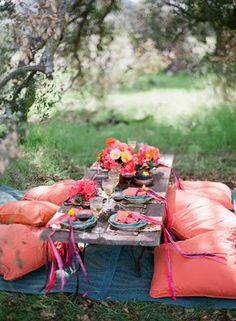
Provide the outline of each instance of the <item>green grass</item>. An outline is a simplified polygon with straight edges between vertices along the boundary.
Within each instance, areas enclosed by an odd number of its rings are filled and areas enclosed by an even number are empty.
[[[177,118],[191,115],[197,112],[202,105],[205,110],[209,110],[214,105],[219,104],[219,98],[215,93],[210,83],[210,76],[206,77],[181,73],[171,76],[161,73],[159,74],[147,74],[142,76],[134,83],[126,84],[126,87],[119,91],[115,90],[107,96],[102,105],[95,100],[86,98],[83,99],[78,90],[71,90],[65,93],[61,101],[55,108],[54,113],[59,113],[63,112],[68,114],[68,111],[76,112],[80,112],[80,116],[84,119],[89,120],[93,117],[100,121],[107,117],[107,113],[112,113],[113,117],[126,120],[142,120],[147,117],[152,117],[159,122],[163,122],[170,124],[175,124]]]
[[[81,299],[72,295],[65,295],[61,294],[53,295],[24,295],[20,294],[0,293],[0,300],[1,305],[0,316],[0,321],[78,321],[135,321],[200,321],[204,320],[208,321],[223,321],[233,319],[236,315],[235,311],[215,311],[211,309],[190,309],[179,307],[175,307],[147,302],[127,303],[98,302],[90,300]]]
[[[125,142],[128,137],[136,137],[139,142],[145,142],[159,147],[162,153],[175,153],[175,163],[178,170],[185,175],[202,174],[213,171],[234,177],[236,137],[236,115],[235,110],[232,106],[222,105],[204,113],[200,112],[190,117],[186,117],[171,125],[156,121],[153,117],[149,117],[140,121],[132,121],[113,123],[81,123],[77,114],[70,118],[58,118],[42,123],[29,126],[27,140],[24,147],[23,157],[12,162],[2,181],[6,184],[25,189],[39,184],[50,183],[56,180],[69,177],[78,178],[84,172],[84,167],[92,164],[96,158],[98,153],[104,146],[104,140],[111,135]]]
[[[174,75],[168,74],[164,72],[161,72],[157,74],[144,74],[135,79],[135,81],[128,83],[124,84],[121,88],[122,91],[129,92],[136,91],[134,92],[141,91],[147,91],[153,89],[183,89],[187,90],[192,89],[203,89],[208,83],[211,77],[202,76],[195,74],[188,74],[185,72],[180,72]]]

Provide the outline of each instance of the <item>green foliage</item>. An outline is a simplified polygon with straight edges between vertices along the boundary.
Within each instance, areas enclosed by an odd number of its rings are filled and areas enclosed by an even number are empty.
[[[205,85],[206,81],[206,77],[200,76],[196,74],[192,74],[190,75],[184,72],[180,72],[174,75],[162,72],[157,74],[144,74],[131,83],[123,85],[122,90],[127,91],[145,91],[153,89],[187,89],[185,90],[192,89],[203,89]]]
[[[60,101],[61,97],[61,92],[59,88],[56,83],[51,81],[48,79],[43,75],[38,75],[35,85],[37,89],[37,93],[35,93],[34,102],[34,104],[30,112],[30,115],[34,114],[35,115],[41,120],[46,119],[49,117],[52,110],[55,105]]]
[[[235,125],[236,121],[236,110],[235,106],[225,104],[217,107],[207,113],[200,113],[200,115],[196,115],[193,120],[189,125],[190,129],[188,133],[187,133],[189,148],[193,148],[189,146],[198,146],[198,149],[206,153],[208,152],[221,151],[219,152],[230,151],[234,151],[236,146],[236,129]]]

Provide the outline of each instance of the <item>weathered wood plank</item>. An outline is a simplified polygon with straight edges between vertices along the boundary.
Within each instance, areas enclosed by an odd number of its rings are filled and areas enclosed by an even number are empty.
[[[151,232],[143,232],[119,231],[108,229],[108,223],[98,222],[96,226],[90,231],[74,231],[75,238],[76,242],[81,242],[85,243],[111,245],[131,245],[152,246],[156,246],[160,244],[161,231]],[[154,175],[154,180],[152,188],[155,191],[163,193],[163,195],[166,195],[168,187],[171,169],[166,167],[159,167],[157,171]],[[146,214],[147,216],[163,217],[163,212],[164,208],[162,204],[153,203],[147,205]],[[56,240],[65,242],[68,241],[68,231],[64,230],[56,230],[52,238]],[[173,161],[173,155],[162,155],[163,160],[171,166]],[[45,230],[41,237],[46,239],[49,231]],[[92,176],[96,173],[93,171]]]

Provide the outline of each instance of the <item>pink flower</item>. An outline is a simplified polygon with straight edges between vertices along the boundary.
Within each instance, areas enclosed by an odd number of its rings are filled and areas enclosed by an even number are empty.
[[[110,153],[110,156],[112,160],[116,160],[120,158],[121,156],[121,151],[117,148],[113,149],[112,149]]]
[[[139,165],[148,164],[152,163],[152,165],[157,165],[160,157],[160,153],[158,148],[144,144],[140,145],[137,155]]]
[[[71,199],[77,195],[78,194],[82,195],[86,201],[88,201],[93,197],[95,196],[96,192],[96,188],[97,186],[96,181],[92,180],[85,179],[83,180],[79,180],[73,185],[69,191],[69,198]]]
[[[127,162],[123,168],[122,166],[121,173],[123,175],[135,175],[136,171],[136,165],[134,161],[132,160],[128,162]]]

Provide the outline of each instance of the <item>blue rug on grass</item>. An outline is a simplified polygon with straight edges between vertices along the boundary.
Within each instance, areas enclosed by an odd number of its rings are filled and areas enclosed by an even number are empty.
[[[88,292],[88,297],[97,300],[126,301],[132,302],[145,301],[149,301],[166,304],[188,307],[210,308],[217,309],[236,309],[236,300],[203,298],[180,298],[173,300],[168,298],[158,299],[153,299],[148,295],[153,272],[153,258],[152,249],[146,250],[141,261],[141,274],[137,273],[135,269],[135,264],[131,252],[131,247],[127,246],[107,246],[89,245],[86,250],[85,263],[89,276],[89,283],[84,280],[83,276],[80,272],[79,285],[79,290],[81,294]],[[0,291],[14,292],[30,294],[44,294],[44,288],[46,280],[47,272],[45,268],[41,268],[15,281],[4,281],[0,276]],[[0,203],[7,202],[14,199],[19,199],[23,193],[5,186],[0,186]],[[76,274],[71,274],[65,287],[64,292],[69,293],[75,293],[76,289]],[[60,292],[60,281],[58,278],[58,282],[52,292],[55,293]],[[134,252],[137,256],[140,252],[140,247],[134,247]],[[9,193],[9,197],[5,196]]]

